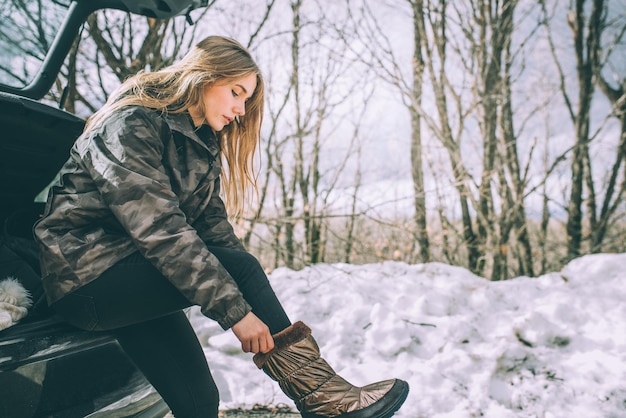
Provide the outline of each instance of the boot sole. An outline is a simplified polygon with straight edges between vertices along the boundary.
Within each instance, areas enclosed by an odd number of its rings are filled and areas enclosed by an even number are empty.
[[[409,392],[409,387],[408,383],[402,380],[397,379],[388,393],[375,403],[363,409],[336,416],[333,418],[390,418],[398,411],[405,401]],[[311,413],[301,413],[301,418],[329,418],[328,416]]]

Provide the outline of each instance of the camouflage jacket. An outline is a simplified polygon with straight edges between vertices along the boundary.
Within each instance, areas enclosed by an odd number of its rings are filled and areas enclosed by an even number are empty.
[[[129,107],[117,112],[93,132],[79,137],[61,171],[59,181],[50,190],[43,218],[36,223],[33,233],[40,246],[43,283],[48,302],[52,303],[98,277],[108,268],[137,250],[174,284],[191,303],[199,305],[205,315],[217,321],[225,329],[230,328],[251,310],[232,278],[206,246],[213,245],[245,250],[227,219],[225,207],[219,195],[221,165],[218,142],[211,132],[203,142],[194,130],[188,114],[166,115],[140,107]]]

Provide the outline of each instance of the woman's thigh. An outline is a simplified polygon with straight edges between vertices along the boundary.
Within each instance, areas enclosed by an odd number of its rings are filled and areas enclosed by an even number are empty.
[[[177,290],[175,286],[154,267],[151,263],[138,253],[134,253],[104,272],[101,276],[53,304],[54,309],[69,322],[81,328],[91,330],[107,330],[123,327],[163,316],[190,306],[190,302]]]

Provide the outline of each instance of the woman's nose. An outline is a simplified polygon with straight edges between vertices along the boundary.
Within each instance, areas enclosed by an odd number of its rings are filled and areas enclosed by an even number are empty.
[[[241,103],[236,103],[238,104],[235,104],[233,111],[236,115],[241,116],[243,116],[245,113],[245,104]]]

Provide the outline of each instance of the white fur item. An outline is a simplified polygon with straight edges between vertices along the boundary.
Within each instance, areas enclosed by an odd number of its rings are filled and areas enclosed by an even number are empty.
[[[17,279],[10,277],[0,281],[0,330],[6,329],[25,317],[28,313],[28,309],[32,306],[32,300],[30,294]]]

